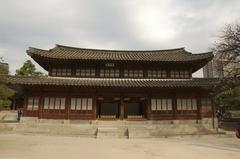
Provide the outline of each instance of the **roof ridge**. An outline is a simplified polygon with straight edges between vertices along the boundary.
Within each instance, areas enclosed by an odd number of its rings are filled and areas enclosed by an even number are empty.
[[[33,47],[28,47],[28,50],[35,50],[44,51],[48,51],[50,50],[41,49]]]
[[[165,79],[158,78],[160,79],[144,78],[90,78],[84,77],[86,78],[76,77],[66,77],[50,76],[47,75],[43,76],[30,76],[14,75],[6,75],[0,74],[0,79],[1,77],[16,78],[20,78],[24,79],[27,78],[34,79],[32,78],[44,79],[42,78],[49,79],[65,79],[72,80],[70,79],[81,80],[108,80],[119,81],[117,80],[123,81],[127,80],[132,81],[185,81],[202,80],[206,80],[217,79],[219,78],[209,78],[195,77],[188,79],[173,79],[169,78]]]
[[[111,49],[97,49],[87,48],[83,48],[68,46],[58,44],[54,44],[56,45],[55,48],[67,48],[71,49],[86,50],[99,51],[114,52],[129,52],[127,51],[132,52],[157,52],[162,51],[160,52],[167,51],[175,51],[180,50],[178,51],[182,50],[185,51],[185,47],[182,47],[170,49],[152,50],[139,50],[135,49],[137,50],[125,49],[118,49],[120,50],[116,49],[117,50]]]
[[[168,78],[166,79],[162,79],[158,78],[160,79],[144,78],[96,78],[80,77],[65,77],[49,76],[44,76],[45,78],[54,79],[69,79],[84,80],[111,80],[116,81],[118,80],[123,81],[127,80],[132,81],[192,81],[193,79],[194,78],[188,79],[172,79]],[[24,77],[28,77],[30,76],[26,76]]]
[[[213,51],[207,51],[209,52],[198,53],[194,53],[194,55],[198,55],[209,54],[213,54]]]

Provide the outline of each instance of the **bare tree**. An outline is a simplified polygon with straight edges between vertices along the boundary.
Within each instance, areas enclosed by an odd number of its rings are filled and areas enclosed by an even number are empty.
[[[240,53],[240,24],[236,23],[237,24],[230,24],[226,25],[224,29],[222,31],[219,37],[218,36],[218,41],[215,42],[213,49],[214,52],[218,58],[218,62],[219,60],[223,66],[225,72],[229,75],[238,76],[239,74]]]
[[[215,45],[213,49],[216,52],[214,53],[220,54],[220,56],[224,59],[230,60],[234,60],[240,56],[240,24],[229,24],[225,26],[225,27],[221,33],[220,37],[219,35],[219,40],[215,42]]]

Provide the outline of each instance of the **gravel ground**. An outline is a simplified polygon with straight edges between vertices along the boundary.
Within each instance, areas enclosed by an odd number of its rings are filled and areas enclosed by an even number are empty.
[[[0,159],[51,159],[55,158],[60,159],[81,159],[79,158],[88,159],[153,159],[194,159],[233,159],[239,159],[240,153],[240,140],[234,137],[219,136],[215,135],[203,136],[197,137],[199,136],[172,137],[168,138],[146,139],[100,139],[86,138],[72,137],[52,136],[30,135],[8,134],[0,134]]]

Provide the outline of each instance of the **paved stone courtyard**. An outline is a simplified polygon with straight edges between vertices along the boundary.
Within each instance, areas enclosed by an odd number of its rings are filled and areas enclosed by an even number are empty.
[[[203,159],[201,158],[210,159],[239,159],[240,153],[240,140],[234,137],[222,136],[217,135],[173,137],[168,138],[144,139],[102,139],[86,138],[74,137],[52,136],[30,135],[8,134],[0,134],[0,159],[48,159],[57,158],[77,159],[81,158],[88,159],[128,159],[159,159],[163,158],[170,159]]]

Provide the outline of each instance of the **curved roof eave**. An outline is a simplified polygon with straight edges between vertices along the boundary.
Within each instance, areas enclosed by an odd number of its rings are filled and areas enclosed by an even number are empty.
[[[110,50],[96,49],[78,48],[60,45],[57,44],[54,48],[47,50],[30,47],[27,51],[27,54],[30,56],[45,69],[47,70],[49,66],[44,66],[46,65],[43,60],[57,60],[61,61],[76,60],[105,61],[122,61],[126,62],[129,61],[146,62],[173,63],[199,63],[197,67],[193,70],[195,71],[203,66],[213,58],[213,53],[211,52],[192,54],[191,52],[187,52],[184,48],[169,49],[161,50]],[[199,65],[201,62],[201,66]]]

